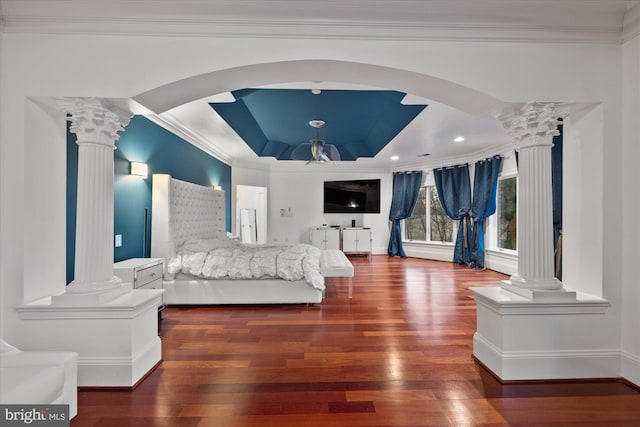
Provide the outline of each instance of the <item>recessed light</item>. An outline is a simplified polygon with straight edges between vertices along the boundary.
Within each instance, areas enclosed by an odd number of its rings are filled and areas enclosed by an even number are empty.
[[[392,157],[391,155],[391,160],[395,161],[399,159],[399,156],[395,155],[393,155]]]
[[[459,137],[454,138],[454,142],[462,142],[466,139],[465,138],[461,136],[457,136]]]

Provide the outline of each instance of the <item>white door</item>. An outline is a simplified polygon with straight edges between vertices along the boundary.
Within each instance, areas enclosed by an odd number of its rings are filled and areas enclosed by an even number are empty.
[[[256,222],[256,209],[242,208],[241,211],[241,239],[242,243],[257,243]]]

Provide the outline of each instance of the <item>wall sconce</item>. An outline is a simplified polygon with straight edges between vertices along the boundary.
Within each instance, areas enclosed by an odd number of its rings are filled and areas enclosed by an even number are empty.
[[[218,185],[213,185],[212,188],[217,191],[221,191],[222,190],[222,186]]]
[[[136,176],[140,176],[144,178],[147,178],[148,174],[148,166],[146,163],[136,162],[132,162],[134,161],[130,162],[130,174]]]

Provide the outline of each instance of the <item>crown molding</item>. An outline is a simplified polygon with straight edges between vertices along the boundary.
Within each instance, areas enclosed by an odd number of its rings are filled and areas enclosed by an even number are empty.
[[[431,170],[444,167],[449,167],[464,164],[472,164],[478,161],[483,160],[496,155],[507,157],[514,154],[515,147],[514,143],[507,143],[485,148],[472,153],[468,153],[463,155],[444,158],[439,158],[426,161],[424,160],[412,162],[404,162],[396,165],[392,168],[392,172],[400,172],[410,170]]]
[[[230,166],[232,165],[232,158],[219,148],[197,133],[185,127],[178,120],[173,120],[169,117],[165,117],[155,114],[144,114],[145,117],[158,125],[180,137],[215,158]]]
[[[305,162],[291,161],[279,161],[270,165],[270,173],[324,173],[329,174],[333,173],[346,174],[361,174],[365,173],[380,174],[386,174],[390,173],[389,167],[383,166],[379,167],[365,166],[358,166],[356,161],[344,162],[340,161],[333,164],[312,164],[306,165]]]
[[[623,29],[622,34],[623,42],[629,41],[640,35],[640,3],[636,3],[634,6],[627,10],[624,17]]]
[[[162,36],[241,38],[347,39],[360,40],[421,41],[507,42],[620,44],[624,40],[619,29],[599,26],[579,27],[565,26],[488,24],[478,23],[436,23],[357,21],[330,22],[322,21],[306,21],[254,19],[213,19],[198,17],[174,19],[154,18],[46,16],[20,16],[4,15],[3,20],[3,31],[7,33],[26,33],[88,35]]]

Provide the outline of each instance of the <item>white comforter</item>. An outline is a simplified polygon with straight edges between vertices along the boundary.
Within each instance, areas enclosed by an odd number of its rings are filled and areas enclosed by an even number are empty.
[[[324,279],[320,272],[319,264],[321,251],[317,247],[305,244],[281,245],[276,246],[262,245],[243,245],[235,241],[219,239],[212,240],[194,240],[186,242],[168,263],[167,272],[171,274],[182,273],[203,278],[218,279],[222,278],[241,279],[279,278],[291,281],[304,280],[315,288],[324,290]]]

